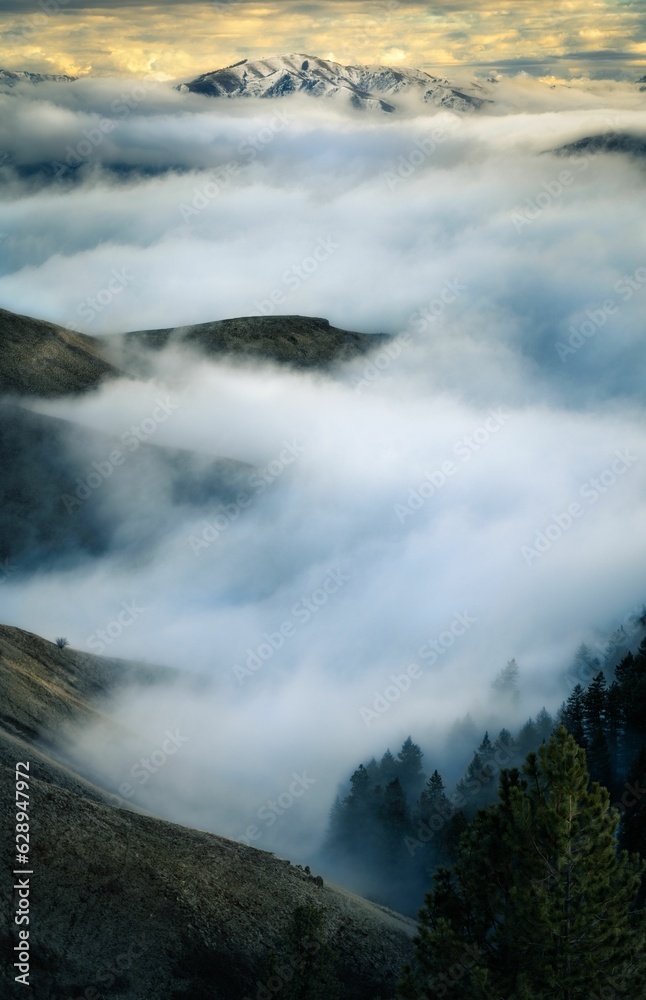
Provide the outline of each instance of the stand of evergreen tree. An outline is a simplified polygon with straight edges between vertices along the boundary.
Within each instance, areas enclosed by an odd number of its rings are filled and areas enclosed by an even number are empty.
[[[516,739],[504,728],[493,741],[486,732],[454,792],[449,795],[437,768],[428,776],[424,773],[422,751],[409,735],[396,757],[388,749],[378,763],[375,759],[360,765],[350,778],[348,795],[337,797],[332,809],[323,853],[327,863],[334,866],[337,877],[368,897],[412,916],[416,914],[422,903],[425,890],[438,865],[451,863],[455,858],[460,836],[478,809],[494,801],[501,770],[515,761],[520,763],[528,749],[535,748],[554,726],[551,718],[544,709],[535,721],[530,719]]]
[[[591,779],[604,785],[610,791],[612,803],[622,816],[619,832],[620,846],[638,852],[646,858],[646,639],[635,653],[628,652],[615,667],[609,682],[604,672],[599,669],[586,689],[578,683],[559,712],[559,720],[586,752]]]
[[[609,791],[590,781],[584,751],[562,725],[548,742],[529,754],[520,773],[517,768],[502,771],[497,803],[480,810],[461,838],[453,868],[440,867],[420,915],[416,964],[405,971],[398,995],[402,1000],[566,1000],[642,1000],[646,995],[646,938],[642,911],[634,909],[644,864],[636,855],[617,850],[616,835],[619,814],[610,805]]]
[[[437,769],[425,774],[422,749],[408,736],[396,757],[388,749],[379,762],[374,759],[358,768],[351,777],[347,793],[335,800],[323,854],[341,879],[361,893],[412,916],[422,903],[424,892],[437,868],[455,863],[461,835],[481,809],[497,802],[500,772],[521,765],[524,758],[549,740],[556,726],[553,717],[543,708],[534,719],[529,719],[514,735],[504,727],[493,740],[486,732],[452,793],[447,790]],[[569,676],[576,683],[556,719],[586,752],[590,780],[608,789],[611,803],[621,816],[618,834],[620,847],[646,858],[646,639],[635,653],[627,651],[625,633],[617,633],[609,644],[603,663],[585,645],[578,648]],[[492,684],[497,698],[503,695],[511,706],[517,701],[518,666],[512,659]],[[646,881],[644,877],[639,903],[646,904]],[[468,718],[468,728],[467,739],[472,732],[473,721]]]

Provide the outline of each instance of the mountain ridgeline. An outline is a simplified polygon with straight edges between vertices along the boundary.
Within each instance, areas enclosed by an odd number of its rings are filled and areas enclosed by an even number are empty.
[[[458,88],[447,80],[433,76],[422,70],[373,65],[369,66],[350,66],[304,54],[287,54],[259,60],[243,60],[227,67],[206,73],[178,87],[180,91],[211,97],[231,99],[255,97],[269,100],[299,94],[338,100],[355,109],[377,111],[393,114],[407,98],[433,110],[444,109],[460,112],[478,111],[490,99],[484,85],[477,83]]]
[[[86,559],[112,553],[131,560],[151,551],[179,516],[190,524],[206,512],[231,502],[241,490],[254,490],[254,467],[230,457],[166,447],[157,443],[156,428],[171,420],[178,404],[161,385],[154,407],[143,422],[111,434],[31,410],[35,397],[66,398],[101,390],[120,378],[131,380],[133,387],[154,375],[160,352],[165,348],[184,351],[197,364],[202,359],[283,365],[289,369],[328,371],[345,361],[370,354],[385,338],[337,329],[324,319],[294,316],[244,317],[188,326],[92,338],[49,322],[0,310],[0,541],[1,576],[72,567]]]
[[[59,396],[86,392],[115,377],[139,377],[142,373],[149,374],[157,351],[166,346],[182,347],[200,356],[243,359],[248,361],[267,362],[303,369],[326,369],[334,365],[368,353],[384,341],[384,336],[351,332],[333,327],[326,319],[297,316],[256,316],[227,319],[187,326],[92,337],[46,321],[0,309],[0,395]]]

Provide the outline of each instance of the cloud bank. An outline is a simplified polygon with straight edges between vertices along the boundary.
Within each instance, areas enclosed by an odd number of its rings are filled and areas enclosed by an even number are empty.
[[[522,4],[495,9],[481,0],[442,0],[431,7],[413,0],[337,0],[325,3],[257,3],[252,0],[197,2],[190,0],[151,3],[102,0],[42,0],[28,8],[17,0],[3,0],[0,9],[4,12],[3,49],[10,54],[8,68],[52,72],[139,75],[155,72],[168,78],[193,77],[245,58],[260,58],[283,52],[306,52],[350,64],[408,65],[451,73],[461,66],[487,70],[513,68],[541,76],[555,75],[566,79],[582,76],[634,79],[636,69],[644,66],[645,25],[643,12],[634,4],[598,3],[591,19],[589,6],[580,0],[567,4]]]
[[[108,758],[92,733],[82,752],[105,768],[118,795],[171,817],[238,838],[280,794],[294,801],[271,825],[262,819],[258,845],[305,858],[320,839],[336,785],[358,761],[397,747],[410,732],[438,761],[454,720],[470,711],[481,727],[515,721],[497,717],[490,683],[509,657],[518,658],[522,680],[518,723],[545,704],[554,710],[567,692],[562,676],[579,641],[597,642],[643,601],[646,447],[641,370],[646,273],[641,226],[645,201],[643,161],[618,155],[549,152],[565,143],[610,129],[646,132],[646,118],[630,91],[545,90],[526,82],[500,85],[498,104],[483,117],[405,115],[394,122],[297,102],[230,109],[156,89],[120,119],[110,108],[123,83],[46,90],[45,99],[5,98],[11,126],[5,136],[7,193],[0,210],[8,263],[0,280],[2,304],[98,335],[267,312],[324,316],[340,327],[394,335],[388,348],[327,375],[204,360],[173,347],[159,357],[152,381],[119,381],[79,400],[31,403],[36,410],[118,438],[152,418],[160,392],[172,391],[176,406],[154,429],[154,444],[245,461],[244,499],[185,507],[174,503],[163,474],[147,498],[163,526],[152,548],[132,559],[115,550],[72,567],[7,578],[2,587],[3,620],[87,649],[203,672],[213,681],[208,698],[185,692],[148,692],[117,705],[116,714],[139,742]],[[117,126],[58,178],[42,169],[93,133],[110,113]],[[136,508],[116,467],[109,486],[127,531],[136,529]],[[131,768],[157,750],[164,763],[142,783]],[[83,503],[100,502],[101,485]]]

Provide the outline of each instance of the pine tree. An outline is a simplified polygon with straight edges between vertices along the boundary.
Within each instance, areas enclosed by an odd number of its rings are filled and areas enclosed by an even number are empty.
[[[584,725],[588,739],[596,731],[604,728],[607,705],[607,685],[604,672],[599,672],[593,679],[584,694]]]
[[[474,776],[480,781],[481,787],[476,795],[475,804],[480,807],[495,801],[497,793],[497,783],[496,778],[498,771],[498,767],[495,762],[495,749],[486,731],[477,751],[477,756],[481,763],[480,771]]]
[[[346,848],[349,852],[360,855],[365,852],[368,845],[373,841],[375,834],[373,820],[373,810],[371,796],[370,778],[367,770],[362,763],[350,778],[351,790],[343,803],[346,813],[343,824],[343,828],[345,835]]]
[[[444,784],[441,776],[436,769],[428,780],[415,808],[413,826],[418,836],[424,836],[426,849],[419,859],[422,873],[429,873],[439,863],[448,863],[453,855],[448,846],[450,824],[456,811],[446,794]]]
[[[587,745],[584,722],[585,718],[584,702],[585,698],[585,693],[581,684],[577,684],[559,712],[559,721],[574,738],[578,745],[585,749]]]
[[[490,802],[495,796],[496,783],[495,778],[495,768],[490,761],[486,763],[479,751],[475,751],[464,776],[459,780],[456,786],[457,799],[456,803],[464,812],[467,818],[471,818],[480,807]]]
[[[397,756],[397,774],[407,800],[412,803],[417,800],[424,783],[424,774],[422,766],[423,754],[419,746],[413,742],[410,735],[404,742],[400,751]]]
[[[381,776],[380,773],[380,766],[374,757],[364,766],[368,776],[370,786],[373,786],[379,782]]]
[[[417,814],[422,821],[427,822],[433,816],[437,814],[446,821],[452,816],[454,809],[445,793],[445,787],[440,774],[436,768],[429,778],[419,800]]]
[[[574,679],[573,683],[587,686],[594,675],[598,672],[600,665],[599,659],[595,656],[587,645],[582,643],[578,648],[575,654],[571,670],[571,674]]]
[[[384,785],[388,785],[398,774],[398,764],[390,749],[387,749],[380,761],[379,768],[379,776],[380,782]]]
[[[514,741],[511,733],[508,729],[504,728],[500,730],[500,731],[494,742],[494,748],[497,752],[499,750],[506,751],[513,751],[514,747],[513,746]]]
[[[327,831],[323,850],[325,854],[333,855],[343,850],[347,834],[345,821],[346,817],[346,808],[340,797],[336,796],[330,812]]]
[[[599,782],[609,789],[612,784],[612,774],[611,759],[607,733],[607,717],[608,697],[607,684],[603,672],[599,672],[592,681],[584,695],[583,701],[584,711],[584,725],[587,747],[587,761],[592,780]]]
[[[543,707],[536,716],[535,723],[539,740],[542,742],[546,742],[552,734],[554,727],[554,721],[552,717],[545,707]]]
[[[626,774],[630,763],[626,756],[625,727],[625,713],[621,688],[615,679],[608,690],[607,698],[606,727],[613,779],[612,791],[615,792],[620,782],[620,777]]]
[[[486,731],[477,751],[483,760],[483,764],[487,764],[493,755],[493,746],[489,737],[488,731]]]
[[[623,793],[622,807],[623,811],[620,834],[620,845],[626,850],[639,853],[642,858],[646,858],[646,742],[635,756],[629,771],[628,778]]]
[[[625,728],[625,748],[629,761],[640,748],[644,739],[644,729],[646,717],[646,639],[641,643],[636,655],[628,654],[617,667],[615,673],[620,688]]]
[[[508,661],[506,665],[498,674],[492,684],[493,690],[497,692],[509,706],[516,706],[519,701],[519,692],[518,688],[519,672],[518,665],[515,658]]]
[[[529,718],[519,732],[518,739],[521,752],[525,754],[537,748],[541,741],[539,737],[539,732],[533,719]]]
[[[416,967],[408,970],[402,982],[401,997],[429,996],[458,1000],[593,1000],[600,995],[622,1000],[645,1000],[646,935],[643,922],[632,910],[644,865],[634,856],[616,852],[615,834],[619,817],[605,789],[589,783],[584,752],[562,726],[549,741],[527,757],[522,776],[516,769],[502,772],[498,804],[480,812],[462,837],[454,870],[440,869],[420,915]]]

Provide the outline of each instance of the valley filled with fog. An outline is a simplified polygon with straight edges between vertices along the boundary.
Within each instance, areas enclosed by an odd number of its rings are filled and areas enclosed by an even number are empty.
[[[90,730],[77,750],[123,798],[171,819],[240,839],[252,823],[262,830],[254,845],[306,861],[320,846],[334,794],[359,762],[398,748],[409,733],[449,778],[462,774],[470,748],[450,733],[468,713],[480,730],[521,723],[544,705],[554,713],[570,690],[565,677],[579,643],[600,644],[644,603],[646,456],[642,362],[646,338],[645,157],[579,142],[587,137],[646,133],[643,94],[626,83],[553,88],[522,78],[487,84],[487,104],[478,113],[406,108],[396,115],[356,112],[315,100],[217,102],[148,81],[89,80],[76,83],[21,84],[2,94],[1,301],[5,308],[105,339],[125,331],[178,327],[231,317],[272,314],[323,317],[344,330],[387,335],[373,354],[324,371],[202,356],[171,340],[142,381],[124,377],[76,398],[23,400],[36,413],[80,424],[97,438],[96,451],[83,451],[81,483],[69,482],[67,516],[75,518],[81,505],[111,506],[126,542],[63,564],[3,567],[1,620],[48,637],[66,636],[74,648],[209,675],[207,692],[179,684],[130,696],[114,712],[152,754],[175,732],[184,739],[165,765],[140,783],[132,774],[133,752]],[[110,456],[101,434],[122,440],[129,466],[141,460],[134,440],[242,463],[233,499],[188,507],[174,500],[171,472],[153,462],[141,502],[124,486],[123,464],[86,482]],[[501,707],[491,682],[512,657],[520,667],[520,701]],[[280,795],[293,801],[269,824],[258,811]]]

